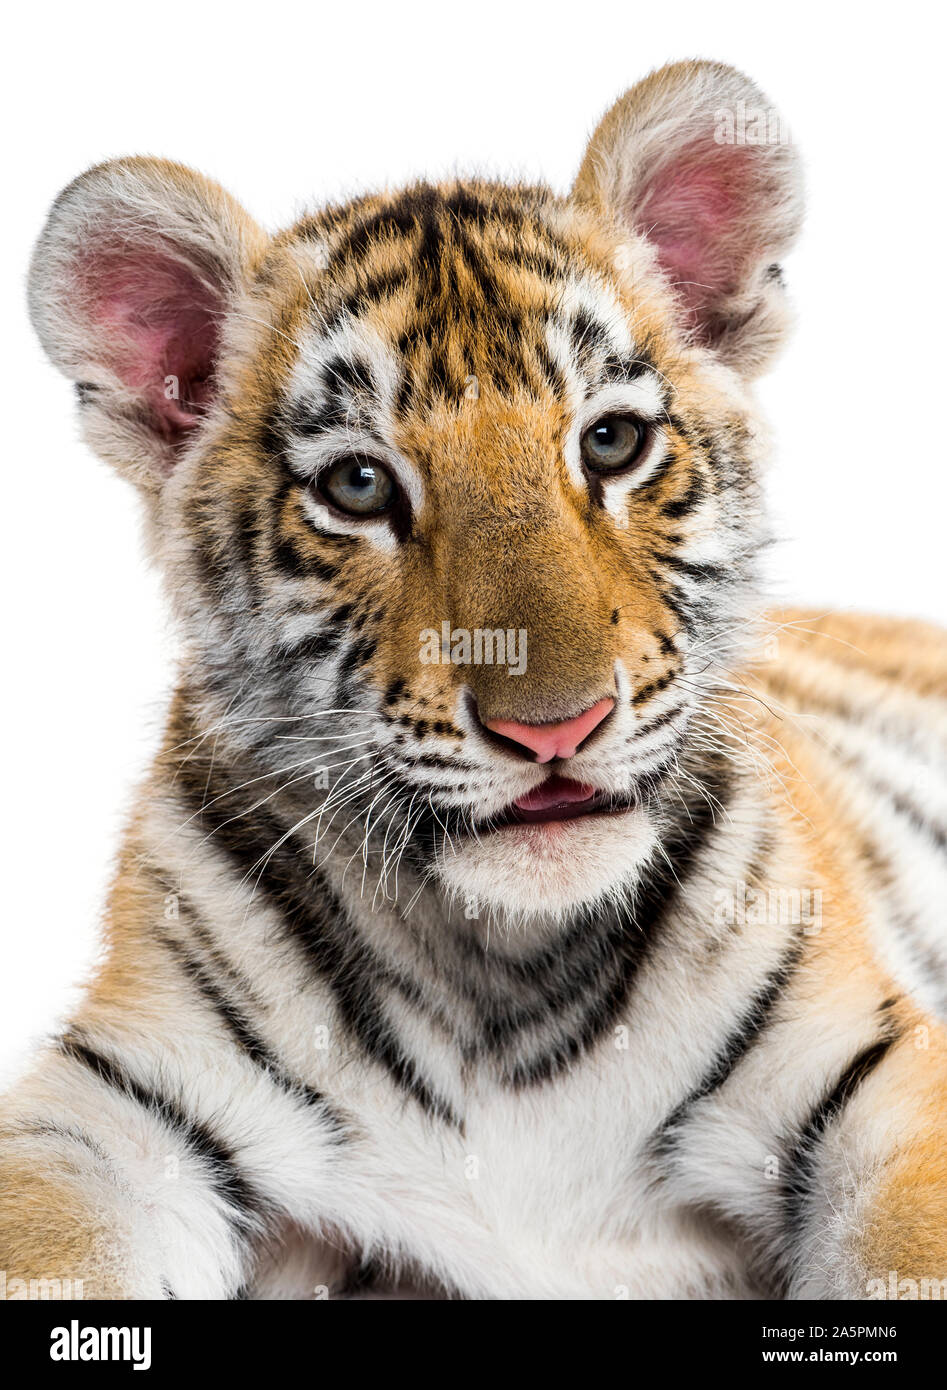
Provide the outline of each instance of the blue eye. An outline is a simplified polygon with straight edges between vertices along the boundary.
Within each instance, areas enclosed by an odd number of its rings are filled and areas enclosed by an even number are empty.
[[[616,471],[629,467],[640,456],[647,438],[646,427],[633,417],[620,415],[608,415],[601,418],[586,430],[581,440],[581,453],[584,464],[592,471],[603,472]]]
[[[396,488],[393,478],[385,466],[372,459],[353,456],[342,459],[330,466],[318,479],[317,488],[324,498],[341,511],[356,516],[377,515],[391,508],[396,496]]]

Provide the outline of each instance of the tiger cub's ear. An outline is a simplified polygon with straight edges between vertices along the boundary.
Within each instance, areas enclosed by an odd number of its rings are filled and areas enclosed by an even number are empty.
[[[628,91],[607,113],[591,138],[572,195],[648,239],[677,293],[685,322],[697,341],[716,350],[725,361],[749,377],[759,373],[783,338],[788,318],[778,264],[799,233],[803,208],[800,160],[778,113],[760,90],[740,72],[721,64],[693,61],[666,66]]]
[[[85,437],[94,449],[150,492],[156,492],[212,399],[222,318],[267,239],[240,206],[215,183],[180,165],[151,158],[131,158],[96,166],[67,187],[55,202],[34,250],[29,279],[29,303],[32,322],[49,357],[78,386]]]

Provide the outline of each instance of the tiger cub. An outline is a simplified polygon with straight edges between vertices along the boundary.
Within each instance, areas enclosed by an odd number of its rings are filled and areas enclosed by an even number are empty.
[[[923,624],[789,612],[761,617],[763,437],[750,392],[788,326],[780,262],[800,230],[799,157],[787,140],[736,139],[733,112],[772,110],[756,86],[728,66],[688,61],[654,73],[619,99],[595,131],[571,193],[462,179],[362,197],[267,236],[221,187],[177,164],[135,157],[93,167],[60,194],[37,245],[30,275],[31,316],[50,359],[75,383],[85,439],[138,487],[181,636],[180,671],[162,748],[134,806],[109,904],[104,959],[74,1016],[3,1103],[0,1125],[0,1262],[8,1280],[80,1280],[86,1298],[340,1297],[365,1288],[469,1299],[885,1297],[892,1274],[934,1295],[947,1277],[947,778],[947,642]]]

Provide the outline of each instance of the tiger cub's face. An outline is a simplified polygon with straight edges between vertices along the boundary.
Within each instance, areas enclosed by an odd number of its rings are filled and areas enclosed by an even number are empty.
[[[301,812],[386,865],[394,848],[417,872],[510,916],[561,914],[629,884],[652,851],[665,786],[700,735],[700,706],[747,624],[761,536],[757,490],[758,447],[744,388],[780,339],[783,317],[777,261],[799,225],[798,177],[792,147],[729,144],[720,138],[720,109],[765,100],[739,73],[709,64],[665,68],[626,95],[600,124],[569,198],[537,188],[458,182],[365,198],[311,217],[271,240],[218,187],[176,165],[133,159],[95,168],[62,194],[36,250],[31,285],[34,320],[51,355],[78,383],[87,436],[145,491],[155,547],[168,575],[193,656],[188,679],[209,726],[220,721],[275,776],[284,770]]]

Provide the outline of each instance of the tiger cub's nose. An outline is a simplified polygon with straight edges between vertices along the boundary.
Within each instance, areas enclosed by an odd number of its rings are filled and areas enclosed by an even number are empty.
[[[515,745],[522,755],[540,763],[572,757],[590,735],[613,710],[615,699],[604,698],[574,718],[557,723],[541,724],[529,724],[513,720],[489,719],[483,721],[485,727],[495,734]]]

